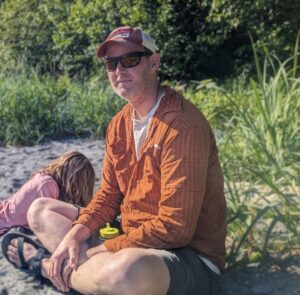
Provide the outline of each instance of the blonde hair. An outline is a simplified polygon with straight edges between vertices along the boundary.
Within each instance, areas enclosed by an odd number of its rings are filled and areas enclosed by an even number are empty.
[[[83,207],[87,205],[91,199],[93,195],[93,191],[95,178],[95,172],[90,162],[87,157],[79,152],[74,151],[65,153],[58,158],[54,160],[44,167],[35,172],[34,174],[39,173],[44,173],[49,175],[55,179],[59,188],[59,199],[68,203],[75,204]]]

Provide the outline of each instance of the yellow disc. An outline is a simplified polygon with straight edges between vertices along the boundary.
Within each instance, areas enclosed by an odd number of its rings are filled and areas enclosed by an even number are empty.
[[[116,228],[110,227],[110,224],[108,223],[106,223],[106,227],[101,229],[100,230],[100,236],[104,239],[110,239],[114,238],[119,235],[119,230]]]

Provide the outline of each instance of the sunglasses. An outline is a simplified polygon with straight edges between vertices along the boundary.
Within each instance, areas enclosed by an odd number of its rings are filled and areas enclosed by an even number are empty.
[[[131,68],[137,66],[139,63],[140,65],[141,57],[145,56],[149,56],[153,54],[152,52],[147,51],[144,51],[140,52],[132,52],[121,56],[115,57],[104,57],[104,64],[106,71],[110,72],[115,71],[118,65],[119,61],[123,68]]]

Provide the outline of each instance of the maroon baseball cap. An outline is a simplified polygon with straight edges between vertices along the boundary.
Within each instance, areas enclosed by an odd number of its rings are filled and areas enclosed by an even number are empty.
[[[146,48],[152,52],[155,53],[156,49],[156,45],[154,39],[148,34],[144,32],[141,28],[137,27],[124,26],[122,27],[117,28],[110,33],[103,43],[100,44],[96,53],[97,57],[103,57],[105,54],[105,52],[107,45],[113,42],[123,42],[125,41],[133,44],[142,46]]]

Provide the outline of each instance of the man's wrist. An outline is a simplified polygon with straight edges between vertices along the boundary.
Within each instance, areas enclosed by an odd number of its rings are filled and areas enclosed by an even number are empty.
[[[80,243],[86,240],[90,237],[90,232],[88,227],[82,224],[75,224],[70,230],[65,237],[64,241],[65,240],[75,240]]]

